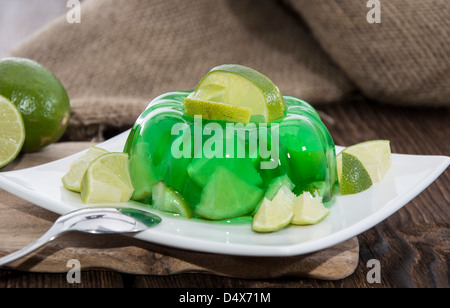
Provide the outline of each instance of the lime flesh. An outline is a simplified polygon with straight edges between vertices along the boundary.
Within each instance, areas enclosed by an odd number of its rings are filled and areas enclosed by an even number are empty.
[[[314,196],[309,192],[305,192],[297,197],[294,206],[294,215],[292,219],[291,223],[297,225],[311,225],[316,224],[323,220],[330,212],[323,204],[321,196]]]
[[[0,169],[14,160],[21,151],[25,140],[25,126],[21,115],[15,106],[7,99],[1,96],[0,97]]]

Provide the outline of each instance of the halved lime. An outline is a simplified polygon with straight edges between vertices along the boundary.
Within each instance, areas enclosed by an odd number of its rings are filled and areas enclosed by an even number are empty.
[[[294,205],[294,215],[292,219],[291,223],[297,225],[309,225],[316,224],[323,220],[331,212],[323,205],[321,196],[314,196],[309,192],[304,192],[296,198]]]
[[[90,147],[85,155],[84,155],[78,159],[71,165],[71,169],[66,173],[62,179],[63,185],[66,189],[76,192],[81,192],[81,183],[84,175],[90,163],[94,160],[101,155],[108,153],[109,152],[105,150],[97,147]]]
[[[185,113],[193,117],[196,115],[201,115],[203,119],[218,120],[230,122],[240,122],[244,124],[248,124],[250,122],[252,110],[249,108],[208,101],[204,101],[197,99],[189,98],[184,98],[184,103]]]
[[[270,122],[281,118],[286,108],[283,97],[279,89],[268,77],[253,69],[241,65],[225,64],[214,68],[202,78],[195,91],[190,97],[200,100],[221,103],[236,106],[250,108],[252,116],[255,121],[266,122]]]
[[[100,156],[90,163],[82,180],[81,198],[84,203],[119,203],[129,201],[134,190],[132,184],[129,172],[129,168],[128,155],[124,153],[108,153]]]
[[[62,137],[68,126],[71,112],[70,101],[66,90],[60,80],[50,71],[38,63],[29,59],[19,58],[6,58],[0,60],[0,94],[10,100],[17,108],[22,116],[26,132],[26,136],[22,151],[25,153],[37,151],[50,144],[57,141]]]
[[[21,151],[25,140],[25,126],[21,115],[15,106],[7,99],[1,96],[0,97],[0,169],[14,160]]]
[[[369,174],[362,163],[358,158],[353,155],[344,152],[340,155],[342,155],[342,173],[340,181],[340,187],[342,195],[346,195],[359,193],[366,190],[371,187],[373,183]]]
[[[288,186],[282,186],[272,201],[266,198],[265,197],[258,210],[253,218],[252,230],[258,232],[272,232],[283,228],[290,224],[294,214],[293,209],[295,196],[289,188]]]

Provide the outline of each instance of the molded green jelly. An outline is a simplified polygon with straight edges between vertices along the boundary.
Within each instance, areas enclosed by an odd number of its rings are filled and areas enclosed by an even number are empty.
[[[306,102],[291,96],[284,96],[287,108],[284,115],[281,119],[266,124],[256,123],[233,125],[234,129],[228,134],[228,126],[234,124],[218,121],[203,120],[199,126],[193,119],[184,113],[183,99],[193,92],[185,92],[170,92],[155,98],[137,120],[127,140],[124,151],[129,154],[131,176],[135,190],[132,200],[150,204],[153,184],[160,181],[180,193],[198,217],[209,219],[229,219],[251,214],[261,200],[252,204],[245,204],[246,211],[229,210],[227,218],[227,202],[232,202],[225,197],[232,188],[229,184],[223,186],[214,179],[217,191],[224,198],[214,198],[204,195],[213,193],[210,184],[202,198],[202,194],[217,166],[225,167],[243,181],[235,181],[234,195],[241,190],[244,182],[259,191],[265,192],[272,181],[278,177],[286,175],[295,186],[293,192],[298,195],[305,191],[318,191],[327,205],[332,201],[334,188],[337,183],[336,158],[334,141],[314,108]],[[213,200],[217,203],[209,208],[207,217],[194,211],[201,200]],[[215,218],[214,205],[219,213]],[[260,199],[264,194],[258,193]],[[263,163],[269,163],[264,168]]]

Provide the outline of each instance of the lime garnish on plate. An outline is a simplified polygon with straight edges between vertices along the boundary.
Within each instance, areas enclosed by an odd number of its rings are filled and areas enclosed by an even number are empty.
[[[305,192],[296,198],[294,205],[294,215],[292,219],[291,224],[298,225],[311,225],[316,224],[323,220],[331,211],[325,207],[322,202],[322,198],[318,195],[314,196],[309,192]]]
[[[371,141],[368,141],[357,144],[344,149],[344,152],[352,155],[358,158],[361,162],[369,174],[373,182],[380,182],[392,164],[391,159],[391,154],[390,141],[386,140],[375,140]]]
[[[253,218],[252,229],[254,231],[263,233],[276,231],[285,227],[290,224],[294,215],[293,206],[295,200],[295,196],[288,186],[282,186],[271,202],[267,197],[263,201],[258,210]]]
[[[129,201],[134,190],[132,184],[129,172],[129,168],[128,155],[124,153],[108,153],[100,156],[90,163],[82,180],[81,198],[84,203],[119,203]]]
[[[63,185],[66,189],[76,192],[81,192],[81,183],[84,175],[90,163],[94,160],[101,155],[108,153],[109,152],[105,150],[97,147],[90,147],[85,155],[84,155],[78,159],[71,165],[71,169],[66,173],[62,179]]]

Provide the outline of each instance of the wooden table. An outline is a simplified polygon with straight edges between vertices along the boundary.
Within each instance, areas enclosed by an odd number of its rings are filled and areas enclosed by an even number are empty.
[[[352,287],[449,287],[450,215],[450,170],[446,170],[433,184],[399,211],[373,228],[359,235],[360,253],[359,264],[355,272],[347,278],[336,281],[327,281],[312,279],[297,279],[287,278],[260,280],[228,278],[213,275],[199,274],[183,274],[171,276],[141,276],[117,273],[113,271],[97,270],[81,272],[81,284],[69,284],[66,279],[66,274],[54,274],[32,273],[0,270],[0,287],[18,288],[39,287],[55,287],[59,288],[72,287],[122,287],[181,288],[190,287],[203,288],[207,287],[242,288]],[[338,104],[319,107],[324,120],[337,144],[345,146],[372,139],[390,139],[393,152],[409,154],[450,155],[450,108],[416,108],[396,107],[368,101],[356,95]],[[371,268],[367,263],[373,259],[379,260],[381,269],[381,283],[369,283],[366,276]],[[51,14],[39,14],[37,22],[43,23],[56,13],[65,10],[60,0],[45,2],[50,6],[54,6],[56,11],[48,10]],[[1,33],[12,33],[16,28],[1,16],[0,23]],[[21,8],[32,10],[28,1],[13,1]],[[0,56],[5,56],[13,43],[8,46],[0,46]],[[7,5],[8,0],[0,0],[2,8]],[[25,34],[16,31],[18,36]]]

